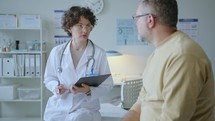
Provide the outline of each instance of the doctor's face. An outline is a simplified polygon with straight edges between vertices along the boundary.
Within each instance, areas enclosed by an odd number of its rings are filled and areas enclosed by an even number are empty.
[[[69,32],[72,34],[72,38],[76,40],[82,41],[86,41],[88,38],[91,31],[93,27],[88,19],[86,19],[82,16],[81,16],[79,21],[80,22],[74,25],[74,26],[70,28]]]

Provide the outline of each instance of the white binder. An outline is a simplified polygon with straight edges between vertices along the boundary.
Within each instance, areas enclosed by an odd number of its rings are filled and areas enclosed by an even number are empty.
[[[41,69],[40,71],[41,67],[41,56],[38,54],[36,54],[35,59],[36,63],[35,61],[36,65],[36,76],[39,76],[37,77],[41,76]]]
[[[14,69],[15,71],[14,75],[17,76],[24,76],[24,63],[25,59],[24,61],[24,55],[20,54],[16,55],[13,55],[14,61]]]
[[[19,75],[20,76],[24,76],[24,55],[22,54],[18,54],[17,56],[19,68],[18,67]]]
[[[18,67],[18,62],[17,55],[15,54],[13,55],[14,63],[14,74],[15,76],[19,76]]]
[[[0,58],[0,77],[2,77],[2,58]]]
[[[35,76],[35,70],[36,72],[35,65],[35,55],[30,55],[30,76]]]
[[[26,54],[25,57],[25,76],[30,76],[30,55]]]
[[[12,58],[3,58],[3,76],[7,76],[11,77],[14,76],[14,59]]]

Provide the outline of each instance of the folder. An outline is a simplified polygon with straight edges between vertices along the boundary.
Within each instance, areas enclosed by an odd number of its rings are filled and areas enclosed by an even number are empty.
[[[19,68],[18,67],[19,76],[24,76],[24,55],[23,54],[19,54],[17,56],[18,62],[18,66]]]
[[[3,58],[3,76],[6,76],[10,77],[14,76],[14,59],[12,58]]]
[[[2,77],[2,58],[0,58],[0,77]]]
[[[17,56],[16,54],[13,55],[14,63],[14,74],[15,76],[19,76],[18,69]]]
[[[102,82],[108,78],[111,74],[104,74],[106,75],[93,76],[87,77],[83,77],[78,80],[75,84],[75,86],[81,87],[82,82],[83,83],[89,86],[94,86],[95,87],[99,86]]]
[[[40,72],[41,67],[41,63],[40,59],[41,61],[41,56],[38,54],[36,54],[35,59],[36,63],[35,61],[36,67],[35,66],[36,70],[36,75],[37,77],[41,76],[41,70]]]
[[[30,55],[26,54],[25,57],[25,76],[30,76]]]
[[[24,55],[18,54],[19,55],[14,54],[13,56],[14,62],[14,72],[15,70],[14,75],[17,76],[24,76],[24,63],[25,65],[24,60]]]
[[[35,55],[30,55],[30,76],[35,76]]]

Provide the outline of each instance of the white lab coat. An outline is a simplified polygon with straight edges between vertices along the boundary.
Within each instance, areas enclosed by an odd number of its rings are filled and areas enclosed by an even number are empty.
[[[113,81],[111,76],[107,79],[98,87],[90,87],[91,91],[91,96],[86,96],[86,94],[80,93],[75,95],[71,93],[67,92],[61,95],[56,95],[55,89],[58,84],[58,80],[67,88],[69,88],[81,77],[85,76],[86,73],[90,73],[91,66],[93,61],[90,61],[88,69],[86,69],[86,65],[88,60],[88,56],[92,56],[93,46],[89,41],[88,44],[75,70],[71,55],[69,43],[63,53],[63,58],[61,64],[62,69],[63,69],[62,73],[58,73],[57,69],[60,65],[60,59],[63,49],[66,44],[59,45],[53,48],[47,61],[44,78],[44,85],[54,94],[48,100],[44,114],[44,120],[47,121],[101,121],[101,117],[99,112],[100,106],[99,97],[103,95],[112,89],[113,85]],[[104,74],[109,74],[110,72],[105,51],[101,48],[95,45],[95,56],[94,54],[95,62],[94,73],[99,75]]]

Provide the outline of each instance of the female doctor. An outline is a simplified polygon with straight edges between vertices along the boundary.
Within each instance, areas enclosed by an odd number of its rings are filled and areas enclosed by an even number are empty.
[[[92,41],[88,39],[89,35],[97,20],[95,16],[89,8],[74,6],[65,12],[62,21],[62,27],[72,39],[67,43],[54,47],[50,53],[45,70],[44,81],[45,86],[54,94],[48,100],[44,114],[44,120],[47,121],[101,121],[101,116],[99,112],[100,106],[99,97],[103,95],[112,89],[113,85],[113,81],[111,76],[106,79],[102,84],[97,87],[92,87],[84,84],[83,83],[81,87],[73,86],[79,78],[90,75],[95,75],[110,74],[110,70],[108,64],[105,51],[101,48],[96,45],[94,45]]]

